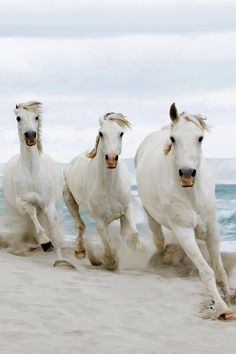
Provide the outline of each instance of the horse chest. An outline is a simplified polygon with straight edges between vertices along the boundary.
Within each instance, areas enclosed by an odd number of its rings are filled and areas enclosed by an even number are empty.
[[[104,219],[109,223],[116,219],[119,219],[124,213],[128,203],[128,199],[126,197],[123,193],[116,193],[104,194],[100,193],[99,196],[95,197],[91,202],[92,208],[92,213],[103,218]]]
[[[39,205],[42,209],[46,204],[47,206],[47,201],[50,197],[51,193],[51,189],[49,184],[47,183],[48,181],[43,178],[39,178],[39,176],[35,175],[30,175],[30,174],[25,177],[27,178],[19,179],[17,182],[18,187],[20,187],[16,189],[18,190],[21,198],[35,205]]]

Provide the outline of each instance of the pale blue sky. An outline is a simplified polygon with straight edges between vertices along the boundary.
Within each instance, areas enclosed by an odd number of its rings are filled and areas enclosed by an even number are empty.
[[[97,129],[99,115],[110,110],[125,113],[133,124],[133,128],[124,140],[123,156],[133,156],[138,145],[145,135],[167,123],[169,106],[174,100],[179,109],[194,113],[202,113],[208,117],[208,122],[214,129],[205,140],[204,149],[207,157],[235,157],[234,143],[236,131],[236,69],[236,2],[224,0],[171,1],[127,0],[86,1],[70,0],[52,1],[0,0],[0,46],[1,50],[0,63],[0,161],[5,161],[18,152],[18,142],[15,119],[13,109],[16,103],[33,99],[41,100],[45,106],[43,129],[45,150],[60,161],[68,161],[81,151],[93,145]]]

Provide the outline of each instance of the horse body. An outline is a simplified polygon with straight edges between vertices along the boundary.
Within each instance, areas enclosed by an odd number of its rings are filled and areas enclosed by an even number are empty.
[[[91,159],[84,154],[78,156],[71,164],[66,167],[64,174],[67,182],[76,202],[81,208],[90,213],[93,218],[99,217],[104,218],[109,225],[114,220],[119,219],[125,212],[130,201],[130,182],[125,165],[121,160],[115,170],[109,171],[104,164],[104,159],[100,148],[98,147],[97,158]]]
[[[123,133],[121,126],[110,119],[116,114],[112,114],[101,122],[101,129],[103,133],[97,142],[96,151],[91,158],[85,154],[81,154],[70,163],[66,168],[64,172],[65,179],[64,196],[65,202],[73,216],[78,233],[76,244],[75,254],[79,257],[85,256],[85,251],[83,237],[85,226],[78,212],[78,208],[81,207],[91,215],[95,221],[97,230],[103,242],[105,252],[103,261],[106,267],[113,270],[118,264],[117,254],[111,249],[109,232],[107,227],[114,220],[120,219],[121,223],[121,235],[128,238],[131,243],[137,244],[138,240],[138,233],[132,216],[131,207],[130,180],[125,164],[121,161],[117,161],[121,150],[120,144]],[[101,263],[90,250],[89,257],[92,264],[99,264]],[[106,147],[106,140],[108,140],[111,134],[112,138]]]
[[[0,234],[11,242],[11,236],[13,233],[17,237],[22,239],[22,243],[25,236],[29,237],[31,242],[41,246],[44,251],[49,251],[54,249],[58,258],[57,263],[62,261],[60,242],[60,231],[57,214],[57,203],[62,195],[63,187],[63,176],[61,170],[53,160],[41,151],[40,129],[41,123],[41,104],[37,102],[30,102],[17,106],[16,111],[20,144],[20,154],[12,158],[6,166],[3,179],[3,188],[6,205],[8,222],[12,222],[14,227],[7,230],[1,230]],[[18,221],[20,226],[18,230],[15,225]]]
[[[230,296],[227,277],[223,267],[219,249],[219,234],[216,216],[215,185],[201,150],[204,130],[208,129],[201,117],[185,114],[179,114],[174,104],[170,108],[170,114],[172,121],[172,126],[153,133],[146,137],[138,149],[135,160],[136,164],[138,190],[147,214],[148,222],[153,234],[153,240],[160,254],[165,253],[165,237],[162,231],[163,225],[172,231],[175,237],[187,255],[193,262],[199,271],[200,276],[215,302],[218,316],[222,316],[227,319],[233,316],[228,307],[221,297],[216,286],[216,280],[228,301]],[[196,237],[205,239],[214,272],[203,257],[196,241]]]

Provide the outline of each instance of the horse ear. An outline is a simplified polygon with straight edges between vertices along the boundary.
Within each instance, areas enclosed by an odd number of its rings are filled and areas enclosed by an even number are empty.
[[[16,109],[20,108],[18,107],[20,106],[16,104]]]
[[[170,117],[174,124],[175,123],[178,121],[179,117],[177,109],[175,105],[175,103],[171,103],[173,104],[170,107],[170,112],[169,110]]]

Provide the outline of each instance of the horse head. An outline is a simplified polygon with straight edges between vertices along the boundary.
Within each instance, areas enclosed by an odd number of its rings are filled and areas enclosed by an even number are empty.
[[[169,143],[169,149],[165,150],[167,154],[171,150],[176,164],[177,173],[182,187],[190,187],[194,186],[195,180],[197,175],[201,160],[202,152],[202,142],[204,138],[204,132],[209,130],[209,128],[205,122],[206,118],[200,115],[194,115],[183,112],[184,113],[179,114],[175,105],[175,103],[173,103],[170,108],[170,116],[172,123],[170,131]]]
[[[33,146],[37,144],[38,149],[41,150],[40,128],[41,126],[41,103],[36,101],[26,103],[18,104],[15,109],[16,119],[18,123],[18,133],[21,140],[25,142],[27,146]]]
[[[106,114],[99,119],[100,127],[97,138],[95,147],[87,156],[91,158],[95,157],[97,153],[98,144],[99,145],[105,160],[106,166],[109,169],[113,169],[117,167],[117,162],[122,149],[122,139],[124,132],[127,127],[130,128],[131,126],[127,119],[122,114],[118,113],[111,112]]]

